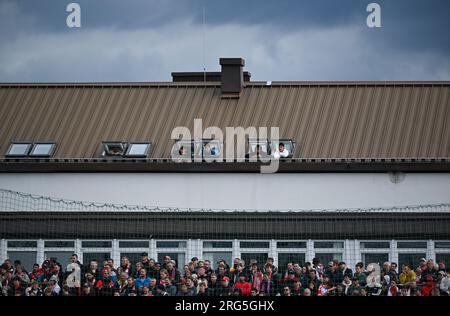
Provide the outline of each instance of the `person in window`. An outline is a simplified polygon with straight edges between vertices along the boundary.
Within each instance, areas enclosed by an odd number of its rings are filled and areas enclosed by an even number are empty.
[[[275,159],[286,158],[288,158],[290,153],[289,152],[285,147],[284,143],[280,143],[278,149],[278,151],[275,151],[273,155]]]

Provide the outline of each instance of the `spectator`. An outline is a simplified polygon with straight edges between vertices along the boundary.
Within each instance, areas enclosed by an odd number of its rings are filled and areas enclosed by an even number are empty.
[[[145,268],[142,268],[139,273],[139,278],[136,279],[135,284],[136,288],[138,291],[138,292],[142,291],[143,286],[145,286],[149,287],[150,285],[150,278],[147,277],[147,272]]]
[[[429,276],[431,276],[432,277],[434,282],[438,281],[437,280],[437,277],[438,271],[435,266],[434,261],[430,259],[426,263],[426,268],[422,270],[421,278],[421,282],[424,283],[427,281]]]
[[[235,282],[234,288],[240,289],[243,296],[249,296],[251,293],[251,287],[252,289],[250,282],[247,282],[247,278],[245,274],[240,274],[239,276],[239,280],[236,284]]]
[[[225,276],[221,278],[221,287],[217,290],[218,296],[231,296],[233,292],[233,288],[231,287],[229,283],[230,281],[229,277]]]
[[[450,296],[450,269],[448,269],[444,278],[441,280],[440,287],[441,292],[445,295]]]
[[[405,285],[409,284],[410,285],[411,283],[416,281],[416,276],[415,272],[411,270],[408,264],[403,264],[402,267],[402,271],[399,277],[400,283],[401,285]]]
[[[356,278],[357,279],[360,286],[366,286],[367,278],[367,273],[364,272],[364,264],[361,262],[360,262],[355,265],[355,269],[354,278]]]
[[[285,158],[289,157],[289,152],[285,147],[284,143],[280,143],[278,147],[278,149],[273,155],[275,159]]]
[[[25,295],[28,296],[43,296],[43,293],[41,288],[40,288],[38,283],[37,280],[33,279],[32,281],[31,279],[31,284],[25,291]]]
[[[285,286],[284,285],[283,290],[282,296],[291,296],[291,291],[289,286]]]
[[[390,285],[388,291],[387,296],[399,296],[399,289],[395,280],[392,280],[390,283]]]

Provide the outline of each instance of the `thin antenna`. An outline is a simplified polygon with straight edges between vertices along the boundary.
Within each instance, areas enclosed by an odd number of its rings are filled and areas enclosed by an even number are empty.
[[[206,9],[207,8],[203,7],[203,62],[204,80],[205,85],[206,83]]]

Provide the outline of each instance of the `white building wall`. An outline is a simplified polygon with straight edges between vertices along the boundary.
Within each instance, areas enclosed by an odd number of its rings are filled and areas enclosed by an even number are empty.
[[[185,174],[175,173],[167,174],[145,173],[114,174],[108,173],[71,174],[57,173],[53,174],[43,173],[41,174],[0,174],[0,188],[48,196],[77,200],[124,204],[175,207],[242,209],[293,209],[382,207],[446,203],[450,202],[450,174],[407,174],[401,183],[392,183],[388,174],[276,174],[272,175],[254,174]]]

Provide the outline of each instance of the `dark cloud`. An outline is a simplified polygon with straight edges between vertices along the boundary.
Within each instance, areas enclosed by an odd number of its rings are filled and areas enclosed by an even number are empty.
[[[396,79],[425,80],[450,79],[450,20],[450,0],[372,0],[322,0],[310,1],[288,0],[267,1],[253,0],[129,0],[72,0],[82,6],[82,29],[66,28],[66,6],[70,1],[53,0],[25,1],[0,0],[0,81],[118,81],[169,80],[170,71],[202,69],[202,9],[207,8],[207,68],[213,70],[219,69],[217,59],[222,56],[241,56],[247,58],[247,64],[255,79],[274,80],[388,80]],[[382,8],[382,29],[369,29],[366,25],[366,5],[371,2],[378,2]]]

